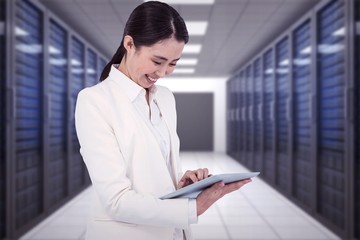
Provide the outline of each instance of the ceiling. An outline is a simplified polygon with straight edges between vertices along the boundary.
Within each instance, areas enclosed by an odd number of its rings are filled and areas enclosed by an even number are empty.
[[[216,0],[213,5],[172,5],[186,21],[208,21],[206,34],[202,36],[190,36],[189,44],[202,43],[201,53],[195,54],[183,54],[182,58],[193,57],[198,58],[198,63],[195,67],[195,74],[173,74],[172,77],[189,77],[214,78],[218,77],[225,78],[232,75],[242,64],[249,60],[271,41],[278,36],[311,8],[319,2],[319,0]],[[38,0],[70,26],[79,34],[107,57],[111,58],[120,43],[126,21],[132,10],[144,1],[138,0]]]

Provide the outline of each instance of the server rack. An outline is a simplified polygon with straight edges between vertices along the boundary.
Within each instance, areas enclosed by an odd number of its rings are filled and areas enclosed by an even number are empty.
[[[238,94],[237,101],[237,107],[238,111],[236,116],[239,116],[239,120],[237,126],[236,124],[237,130],[237,139],[238,137],[237,146],[237,158],[239,162],[245,163],[245,158],[246,138],[245,134],[246,128],[245,124],[246,118],[246,99],[245,95],[246,91],[245,84],[246,84],[245,77],[245,72],[241,71],[236,82],[237,82],[237,90]]]
[[[244,141],[244,161],[249,168],[252,169],[254,164],[253,163],[253,146],[254,136],[253,132],[254,126],[253,122],[254,124],[253,103],[253,69],[252,65],[248,65],[245,69],[245,76],[244,83],[245,111],[244,109],[245,114],[244,118],[245,132],[246,141]]]
[[[44,172],[43,165],[43,141],[42,137],[43,103],[43,60],[42,56],[43,50],[43,29],[42,25],[43,19],[43,13],[28,1],[17,1],[15,8],[15,18],[17,30],[15,38],[16,49],[15,50],[15,80],[12,86],[16,89],[15,100],[15,111],[14,118],[15,122],[14,151],[14,176],[15,188],[13,191],[15,204],[13,209],[14,213],[15,229],[20,229],[28,224],[43,211],[44,204],[43,197],[44,191],[43,176]]]
[[[95,52],[90,49],[88,49],[87,52],[87,62],[86,75],[87,73],[86,82],[86,87],[95,85],[98,81],[97,70],[97,57]]]
[[[273,125],[275,118],[274,114],[275,109],[274,96],[274,77],[273,54],[273,50],[271,49],[264,54],[263,59],[263,66],[264,102],[264,146],[264,168],[263,175],[273,183],[275,180],[275,164],[273,155],[274,151],[273,145],[275,140],[274,135],[274,125]]]
[[[78,91],[85,86],[85,77],[91,80],[89,76],[85,76],[85,63],[95,68],[95,76],[99,75],[97,67],[89,63],[91,57],[86,58],[85,48],[95,55],[95,61],[104,57],[78,36],[65,24],[35,0],[0,1],[0,54],[6,58],[0,58],[0,77],[6,80],[0,82],[0,105],[2,113],[0,119],[0,149],[0,239],[16,239],[88,185],[89,179],[80,155],[74,127],[74,107]]]
[[[306,206],[311,206],[312,198],[313,193],[311,187],[314,178],[312,174],[311,153],[311,119],[312,115],[311,110],[312,99],[311,88],[311,77],[310,36],[310,21],[308,20],[294,30],[293,37],[293,72],[292,72],[294,84],[293,91],[293,105],[294,127],[293,148],[294,174],[293,193],[294,197]]]
[[[345,226],[345,217],[344,213],[345,205],[345,188],[344,183],[345,179],[345,131],[344,92],[345,88],[344,63],[344,36],[335,32],[344,27],[344,7],[342,1],[334,1],[319,11],[317,16],[318,26],[318,32],[317,41],[319,46],[317,70],[318,78],[318,145],[317,160],[318,158],[318,175],[319,179],[318,188],[318,197],[317,206],[319,213],[342,230]]]
[[[288,37],[284,37],[275,47],[275,93],[276,115],[275,135],[276,137],[275,146],[276,152],[275,150],[276,155],[275,159],[276,163],[276,182],[280,188],[286,191],[290,191],[290,186],[289,169],[290,164],[288,160],[289,156],[289,140],[290,102],[289,89],[290,91],[289,72],[289,67],[290,63],[289,60]]]
[[[360,62],[360,43],[359,36],[360,2],[353,0],[324,0],[301,18],[286,31],[240,68],[237,74],[245,71],[251,63],[253,67],[254,94],[253,107],[260,106],[260,110],[253,112],[255,121],[254,130],[254,147],[255,170],[261,170],[263,178],[327,226],[344,239],[360,239],[360,126],[360,93],[359,84],[360,72],[357,67]],[[250,125],[242,125],[238,133],[244,142],[252,139],[243,133]],[[256,78],[257,60],[261,58],[261,81]],[[263,147],[258,150],[257,145],[258,132],[262,133]],[[261,156],[262,166],[256,160],[256,155]],[[247,91],[246,86],[240,85],[240,92]],[[279,71],[288,65],[288,73]],[[247,167],[254,166],[246,162],[241,162]],[[288,55],[289,63],[285,61],[284,55]],[[287,183],[281,181],[284,177],[288,179]],[[263,98],[258,97],[259,88]],[[248,104],[245,99],[242,103]],[[257,118],[263,121],[256,122]]]
[[[98,69],[97,74],[98,72],[97,82],[99,82],[100,77],[103,70],[107,63],[103,58],[99,58],[98,61]]]
[[[226,153],[231,156],[232,156],[231,151],[231,145],[233,142],[231,139],[231,120],[230,122],[231,116],[231,94],[230,92],[231,88],[231,81],[233,80],[228,80],[226,83],[226,93],[227,91],[226,100]]]
[[[232,137],[233,141],[232,152],[234,157],[237,158],[238,158],[238,151],[239,137],[237,133],[239,128],[238,123],[239,119],[238,116],[239,100],[238,102],[239,94],[239,89],[238,85],[239,83],[237,79],[237,77],[236,76],[232,82],[232,89],[233,93],[232,102],[232,130],[233,128]]]
[[[254,121],[253,119],[254,125],[254,148],[253,157],[254,165],[253,170],[263,172],[263,163],[262,159],[263,145],[263,109],[262,107],[263,103],[262,84],[263,86],[261,75],[262,70],[261,67],[261,57],[254,61],[254,69],[253,67],[254,75],[254,102],[253,107]]]
[[[235,87],[235,83],[236,83],[234,79],[232,79],[227,83],[228,91],[229,93],[227,97],[228,101],[228,107],[229,105],[227,118],[228,122],[228,149],[229,155],[235,158],[236,156],[236,142],[235,138],[236,134],[235,129],[236,125],[235,118],[235,114],[234,114],[236,110],[235,107],[236,102]]]
[[[68,193],[67,184],[68,186],[67,178],[68,180],[67,172],[66,170],[68,165],[67,158],[68,149],[66,144],[67,140],[66,134],[67,124],[67,112],[66,99],[68,68],[67,56],[68,48],[67,40],[68,36],[67,32],[54,20],[50,20],[49,33],[50,44],[49,51],[49,88],[48,92],[49,110],[48,114],[49,122],[49,148],[48,178],[49,186],[47,190],[49,193],[49,200],[52,204],[56,204],[65,199]]]
[[[73,113],[75,109],[77,96],[81,89],[85,88],[85,47],[83,43],[75,37],[72,37],[71,40],[71,78],[72,80],[69,91],[68,91],[71,104],[70,106],[71,112],[69,120],[70,128],[70,155],[70,192],[76,192],[84,186],[85,176],[85,168],[81,156],[79,152],[80,147],[76,132],[75,125],[75,119]]]
[[[354,224],[353,229],[355,230],[354,234],[357,239],[360,239],[360,146],[360,84],[360,31],[359,27],[360,17],[360,2],[356,0],[352,8],[354,12],[354,18],[352,19],[353,25],[354,45],[355,43],[353,59],[355,63],[354,70],[354,96],[355,102],[354,107],[355,119],[354,117],[355,127],[355,141],[353,150],[354,152],[354,211],[355,214],[354,219]]]
[[[6,221],[6,176],[6,157],[5,152],[6,148],[5,137],[6,132],[5,131],[6,120],[5,118],[6,114],[5,109],[5,86],[6,82],[3,80],[0,83],[0,239],[4,238],[6,229],[5,225]],[[5,60],[5,38],[5,10],[6,8],[5,1],[0,1],[0,56],[2,56],[0,59],[0,79],[4,79],[6,75]]]

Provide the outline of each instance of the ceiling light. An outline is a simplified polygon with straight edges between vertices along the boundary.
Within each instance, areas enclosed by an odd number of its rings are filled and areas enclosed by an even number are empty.
[[[207,5],[214,4],[215,0],[164,0],[161,2],[164,2],[171,5],[172,4],[179,4],[196,5]],[[149,1],[151,0],[145,0],[145,2]]]
[[[191,74],[195,72],[195,69],[193,68],[176,68],[173,73],[178,74]]]
[[[201,44],[186,44],[184,48],[183,53],[199,53],[201,50],[201,46],[202,48]]]
[[[198,36],[205,35],[207,29],[208,23],[207,21],[186,21],[186,24],[189,35],[194,36]]]
[[[182,59],[178,60],[176,65],[179,66],[190,66],[197,65],[198,61],[198,59],[194,58],[180,58]]]

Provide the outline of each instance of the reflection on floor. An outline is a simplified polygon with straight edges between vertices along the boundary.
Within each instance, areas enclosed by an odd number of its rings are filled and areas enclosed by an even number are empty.
[[[255,178],[252,183],[248,184],[240,190],[224,197],[211,207],[204,215],[200,216],[198,224],[192,226],[194,239],[214,239],[218,240],[233,239],[287,239],[293,239],[302,240],[306,239],[317,240],[340,239],[314,219],[285,198],[259,178]],[[86,220],[90,206],[90,200],[92,193],[91,186],[69,202],[63,207],[30,231],[24,235],[21,239],[25,240],[78,239],[84,239],[86,224]],[[203,153],[185,152],[181,154],[183,170],[207,167],[211,173],[216,174],[230,172],[246,172],[248,170],[226,155],[217,153]]]

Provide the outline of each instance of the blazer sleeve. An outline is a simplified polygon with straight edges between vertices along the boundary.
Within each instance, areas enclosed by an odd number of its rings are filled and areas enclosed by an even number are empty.
[[[76,129],[81,148],[80,151],[89,173],[95,192],[100,200],[102,206],[110,218],[116,221],[137,224],[170,227],[175,227],[185,229],[189,228],[189,217],[188,212],[189,204],[187,199],[181,199],[161,200],[153,196],[145,195],[134,191],[131,187],[131,183],[126,173],[126,164],[119,148],[111,123],[112,113],[110,101],[106,101],[104,96],[94,91],[91,87],[81,91],[78,96],[75,113],[75,121]]]

